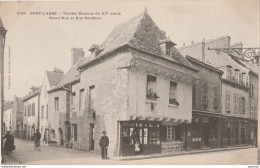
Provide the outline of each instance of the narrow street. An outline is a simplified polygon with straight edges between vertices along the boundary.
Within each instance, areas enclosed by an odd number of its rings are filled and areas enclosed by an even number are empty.
[[[257,164],[257,148],[252,148],[235,150],[216,152],[204,153],[196,154],[165,157],[138,160],[122,161],[110,159],[111,160],[102,160],[99,155],[85,151],[81,151],[69,149],[59,148],[47,146],[43,146],[41,150],[34,150],[33,144],[32,142],[24,141],[19,139],[15,139],[16,149],[13,153],[8,156],[6,155],[3,156],[4,160],[4,164],[42,164],[73,164],[77,165],[82,164],[164,164],[181,165],[185,164],[187,165],[192,164],[196,165],[201,164],[212,164],[221,165],[230,164],[239,165],[237,164],[252,165]]]

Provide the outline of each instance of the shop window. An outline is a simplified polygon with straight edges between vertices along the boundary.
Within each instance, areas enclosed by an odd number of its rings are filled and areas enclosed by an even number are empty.
[[[71,129],[72,127],[71,133],[71,137],[74,138],[75,141],[77,141],[77,124],[72,124],[72,125]]]
[[[59,111],[59,97],[55,97],[55,111]]]
[[[226,113],[230,113],[231,111],[231,93],[230,92],[226,92]]]
[[[177,100],[177,83],[175,82],[170,81],[170,87],[169,100],[169,104],[177,105],[178,107],[179,104]]]
[[[81,88],[80,93],[79,97],[80,95],[79,100],[79,109],[82,110],[84,109],[84,89],[82,89]]]
[[[94,109],[95,107],[95,86],[93,85],[94,86],[90,86],[89,89],[89,107],[90,109]]]
[[[203,85],[202,83],[202,105],[205,111],[206,109],[207,111],[208,103],[208,86],[205,82]]]
[[[155,76],[147,75],[147,81],[146,94],[146,98],[150,100],[157,100],[159,97],[156,92],[157,90],[157,85],[156,80],[157,80]]]
[[[75,105],[76,97],[76,93],[74,92],[70,95],[72,95],[71,103],[72,109],[75,109]]]
[[[174,140],[175,138],[175,127],[173,126],[167,126],[167,140]]]
[[[239,111],[239,96],[236,94],[235,93],[233,97],[234,103],[234,114],[237,114]]]
[[[213,87],[213,106],[216,110],[217,109],[219,104],[218,103],[218,87]]]

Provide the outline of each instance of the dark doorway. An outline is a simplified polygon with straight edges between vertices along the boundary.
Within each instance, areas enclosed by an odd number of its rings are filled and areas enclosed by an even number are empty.
[[[94,124],[90,124],[90,130],[89,134],[90,140],[89,146],[89,150],[94,150]]]
[[[245,128],[243,128],[245,127],[241,128],[241,134],[242,144],[245,144]]]
[[[209,147],[210,146],[209,142],[209,138],[210,128],[208,123],[203,123],[202,126],[202,136],[204,144],[202,145],[205,147]]]
[[[236,126],[235,131],[235,145],[238,145],[238,128]]]

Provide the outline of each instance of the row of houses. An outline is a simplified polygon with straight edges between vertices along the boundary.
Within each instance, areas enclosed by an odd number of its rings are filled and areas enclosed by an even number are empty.
[[[137,16],[115,27],[111,33],[101,45],[93,44],[88,51],[92,53],[86,57],[83,49],[73,48],[71,52],[71,68],[65,73],[59,69],[45,72],[44,78],[41,87],[31,87],[30,93],[23,98],[23,112],[22,121],[18,120],[15,123],[16,133],[24,139],[32,140],[36,129],[39,129],[42,135],[42,141],[47,144],[99,152],[100,148],[98,144],[102,131],[106,131],[110,141],[108,152],[110,156],[119,156],[171,152],[183,150],[187,151],[200,149],[219,148],[240,145],[249,145],[252,139],[257,137],[258,71],[254,65],[250,63],[243,62],[224,53],[218,54],[207,47],[224,48],[233,47],[228,36],[183,46],[177,49],[175,43],[167,37],[165,32],[159,29],[147,12],[145,11]]]

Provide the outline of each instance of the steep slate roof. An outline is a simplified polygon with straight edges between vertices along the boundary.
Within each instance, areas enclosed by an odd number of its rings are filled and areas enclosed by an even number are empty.
[[[54,86],[56,82],[60,80],[64,75],[64,73],[60,73],[59,71],[59,73],[51,71],[46,71],[47,76],[50,86],[50,87]]]
[[[146,10],[137,16],[115,27],[114,29],[107,38],[100,46],[101,53],[94,58],[90,59],[89,61],[93,60],[104,55],[121,47],[127,45],[139,50],[156,55],[164,57],[163,53],[160,46],[161,41],[168,39],[165,32],[159,29],[152,19],[148,14]],[[173,54],[172,54],[171,58],[178,63],[194,68],[190,62],[183,56],[177,50],[175,47],[172,47]],[[85,62],[80,68],[89,62]]]
[[[0,18],[0,28],[4,28],[1,17]]]
[[[34,93],[26,95],[23,99],[23,101],[25,101],[41,93],[42,86],[39,87],[32,92]]]
[[[86,61],[90,59],[90,57],[86,57],[88,58],[83,58],[78,61],[73,67],[71,67],[67,73],[61,77],[61,79],[55,83],[56,84],[52,86],[48,92],[56,90],[63,87],[64,86],[70,83],[72,83],[80,79],[79,73],[77,69],[81,65]]]

